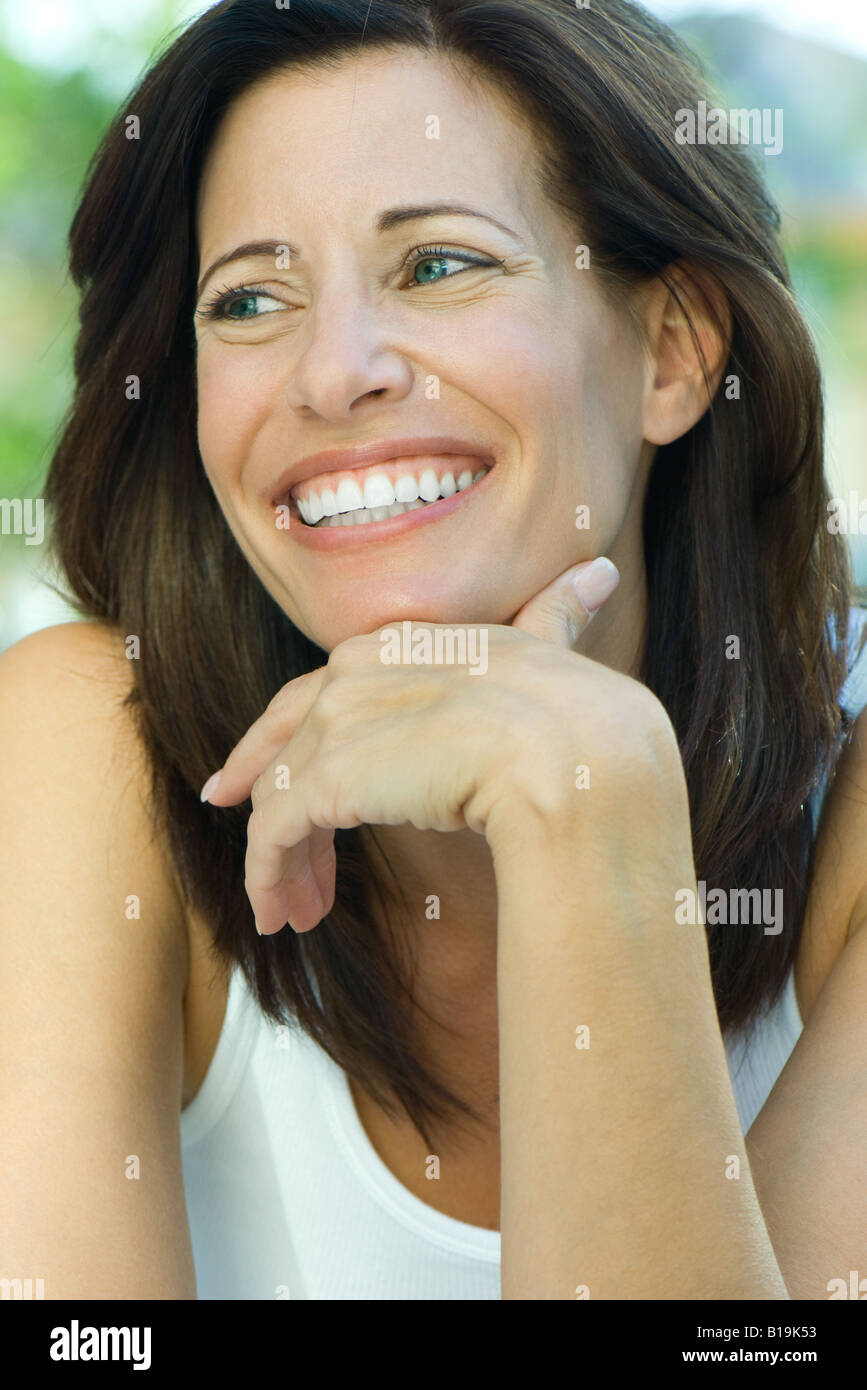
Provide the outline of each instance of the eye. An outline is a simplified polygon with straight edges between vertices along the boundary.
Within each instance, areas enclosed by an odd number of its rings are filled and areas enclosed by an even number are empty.
[[[267,293],[263,286],[225,286],[214,293],[196,312],[196,317],[204,321],[220,321],[238,323],[250,322],[286,307],[283,303]],[[450,279],[473,267],[493,267],[504,264],[500,259],[478,256],[442,247],[425,246],[415,249],[405,263],[414,274],[419,268],[424,278],[411,280],[410,287],[419,288],[443,279]],[[452,274],[445,269],[449,262],[461,268]],[[256,308],[263,303],[269,306]]]
[[[227,287],[215,293],[196,313],[198,317],[204,320],[222,320],[232,322],[246,322],[285,307],[281,302],[269,295],[261,287],[249,286]],[[257,301],[265,301],[271,306],[262,312],[256,312],[255,308]]]
[[[461,274],[460,270],[452,274],[446,274],[444,268],[447,262],[453,262],[461,265],[463,270],[473,266],[490,267],[503,263],[498,260],[475,256],[441,247],[419,247],[411,254],[408,263],[413,273],[420,268],[426,277],[422,280],[411,280],[411,287],[420,287],[424,284],[430,284],[442,279],[455,278],[455,274]]]

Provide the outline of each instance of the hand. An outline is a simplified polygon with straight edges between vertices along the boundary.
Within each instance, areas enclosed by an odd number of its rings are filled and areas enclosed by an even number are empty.
[[[206,783],[201,799],[227,807],[252,796],[245,885],[261,935],[279,931],[288,919],[295,931],[310,930],[332,909],[335,889],[334,829],[369,824],[412,824],[420,829],[489,831],[494,811],[521,790],[528,795],[536,777],[541,797],[557,749],[558,775],[568,773],[570,788],[577,756],[563,759],[563,728],[584,725],[583,749],[588,749],[587,724],[610,721],[613,698],[627,686],[645,688],[572,650],[591,618],[620,581],[616,569],[606,560],[572,567],[524,606],[509,625],[478,628],[412,623],[412,634],[465,633],[470,657],[485,650],[486,669],[454,664],[387,663],[384,636],[404,631],[400,623],[339,643],[325,665],[286,684],[231,752],[222,770]],[[587,681],[596,683],[596,721],[586,701]]]

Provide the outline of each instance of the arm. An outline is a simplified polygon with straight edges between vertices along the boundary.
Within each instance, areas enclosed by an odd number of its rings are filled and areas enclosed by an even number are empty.
[[[785,1299],[789,1296],[757,1201],[730,1083],[713,999],[704,928],[675,924],[675,892],[695,884],[685,780],[673,734],[640,697],[631,729],[648,731],[646,740],[629,735],[621,756],[567,806],[538,796],[516,801],[490,834],[498,888],[502,1281],[504,1299]],[[740,1162],[740,1178],[727,1177],[733,1154]],[[548,785],[563,781],[552,769]]]
[[[796,1299],[867,1298],[867,910],[867,711],[856,722],[854,736],[841,757],[821,827],[805,928],[822,959],[818,976],[825,981],[815,1002],[807,1001],[805,1029],[746,1140],[758,1193],[791,1296]]]
[[[142,799],[148,784],[142,756],[119,704],[129,680],[121,642],[94,624],[68,624],[35,634],[7,651],[0,661],[0,878],[4,884],[0,932],[0,1277],[43,1279],[45,1299],[194,1299],[196,1292],[182,1181],[179,1135],[186,949],[183,914],[152,835]],[[125,907],[132,893],[141,899],[141,918],[126,918]]]
[[[334,866],[328,843],[335,827],[411,823],[418,829],[472,829],[488,838],[497,879],[503,1271],[504,1298],[572,1298],[585,1286],[593,1298],[789,1298],[753,1185],[714,1004],[704,926],[680,926],[675,917],[678,891],[696,891],[687,790],[675,734],[661,704],[641,683],[573,652],[591,612],[577,592],[576,571],[568,571],[528,604],[508,627],[487,627],[488,673],[484,683],[455,675],[447,666],[383,665],[379,632],[348,640],[334,649],[325,668],[285,685],[204,789],[214,804],[234,805],[251,794],[246,885],[257,920],[267,936],[291,922],[297,932],[313,929],[334,900]],[[593,791],[575,788],[574,767],[590,766]],[[579,1027],[590,1029],[590,1048],[575,1047]],[[415,624],[434,636],[439,625]]]

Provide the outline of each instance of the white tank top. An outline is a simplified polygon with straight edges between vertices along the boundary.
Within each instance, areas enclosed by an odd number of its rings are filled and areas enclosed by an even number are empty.
[[[406,1189],[379,1158],[359,1121],[345,1073],[297,1027],[277,1027],[260,1012],[237,966],[231,976],[226,1015],[216,1050],[201,1088],[180,1116],[183,1174],[199,1299],[470,1300],[500,1299],[500,1233],[478,1228],[438,1212]],[[748,1132],[803,1030],[791,972],[780,1000],[747,1034],[726,1043],[726,1055],[743,1133]],[[867,647],[852,665],[866,611],[854,610],[850,632],[850,674],[840,695],[841,706],[854,716],[867,706]],[[816,824],[828,783],[818,788],[810,804]]]

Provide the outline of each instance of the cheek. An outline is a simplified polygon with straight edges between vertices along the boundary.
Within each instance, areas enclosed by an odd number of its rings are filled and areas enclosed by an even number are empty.
[[[501,304],[488,316],[481,316],[453,350],[453,360],[460,364],[461,379],[475,383],[474,394],[481,396],[500,418],[511,422],[519,433],[526,424],[528,436],[537,433],[537,421],[546,419],[556,396],[567,353],[556,324],[541,308],[529,313],[516,305],[510,308]]]
[[[239,352],[229,353],[219,344],[207,344],[200,350],[197,361],[198,442],[205,470],[218,496],[225,494],[239,477],[257,430],[266,413],[267,389],[260,369],[256,369],[251,355]]]
[[[527,471],[526,480],[545,484],[533,487],[532,510],[546,512],[546,524],[556,526],[561,517],[564,536],[575,538],[576,506],[589,507],[591,528],[598,534],[609,531],[624,515],[635,479],[642,439],[641,412],[644,367],[632,327],[593,296],[574,296],[538,306],[532,314],[502,314],[466,344],[466,370],[478,381],[478,363],[484,361],[484,402],[516,431],[519,456]]]
[[[558,472],[553,489],[574,527],[577,507],[587,507],[590,531],[601,543],[619,526],[629,505],[641,453],[641,409],[644,375],[643,362],[630,325],[604,311],[582,316],[556,338],[556,348],[547,352],[548,377],[539,390],[548,407],[548,423],[543,424],[558,461]]]

